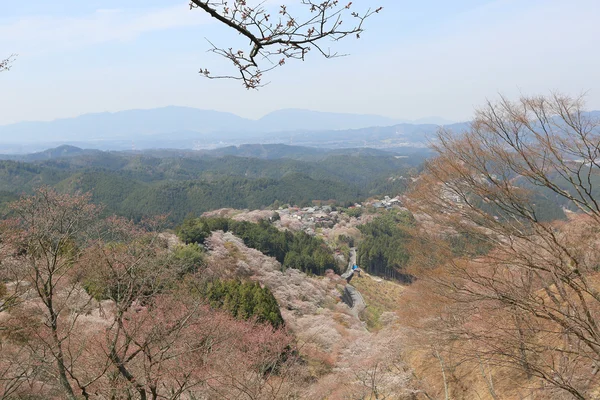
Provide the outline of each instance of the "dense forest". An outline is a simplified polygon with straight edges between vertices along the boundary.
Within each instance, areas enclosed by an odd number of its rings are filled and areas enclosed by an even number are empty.
[[[213,280],[205,283],[201,291],[202,296],[207,299],[210,305],[215,308],[227,310],[231,315],[238,319],[249,320],[255,319],[258,323],[270,323],[274,328],[278,328],[284,324],[277,302],[271,291],[265,287],[261,287],[257,282],[244,282],[237,280],[231,280],[227,281],[219,280]]]
[[[304,232],[281,231],[267,221],[262,219],[259,223],[253,223],[246,221],[236,221],[225,218],[198,218],[185,220],[177,229],[178,236],[186,243],[201,243],[209,236],[212,231],[221,230],[225,232],[230,231],[242,239],[247,246],[258,250],[277,259],[284,269],[292,268],[316,275],[323,275],[327,269],[332,269],[338,273],[340,272],[336,265],[332,252],[323,240],[309,235]]]
[[[152,151],[148,153],[134,153],[89,151],[72,148],[65,152],[55,149],[44,154],[16,157],[12,160],[0,161],[0,212],[3,204],[42,185],[53,187],[62,192],[91,192],[93,202],[105,205],[107,215],[114,213],[138,220],[147,215],[168,214],[171,224],[180,223],[189,214],[200,214],[205,211],[224,207],[257,209],[269,206],[276,202],[285,204],[308,205],[315,200],[329,201],[344,204],[359,201],[370,196],[386,194],[395,195],[406,190],[406,176],[417,172],[417,167],[422,160],[418,156],[406,158],[382,151],[349,149],[327,152],[281,145],[260,148],[262,152],[244,150],[239,152],[257,157],[242,157],[222,151],[217,156],[203,152],[179,151]]]
[[[362,269],[374,275],[395,279],[405,282],[411,282],[413,278],[404,271],[409,258],[409,252],[406,247],[406,243],[410,236],[406,229],[414,224],[414,220],[411,214],[402,212],[390,212],[376,218],[371,222],[358,226],[362,234],[362,239],[357,250],[357,260]]]

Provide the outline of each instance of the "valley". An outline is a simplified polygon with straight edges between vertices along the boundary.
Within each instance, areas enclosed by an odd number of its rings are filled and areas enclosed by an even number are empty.
[[[600,400],[600,86],[597,78],[600,2],[591,0],[372,2],[325,0],[124,0],[0,2],[0,360],[0,400]]]

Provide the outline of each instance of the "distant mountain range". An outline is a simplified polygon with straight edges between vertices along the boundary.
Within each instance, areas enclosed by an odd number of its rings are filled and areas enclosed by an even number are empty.
[[[406,128],[409,122],[375,115],[349,114],[321,112],[297,109],[286,109],[273,112],[257,120],[246,119],[230,113],[184,107],[171,106],[162,108],[143,110],[130,110],[112,113],[97,113],[47,122],[23,122],[0,127],[0,151],[16,153],[30,152],[62,144],[69,144],[83,147],[103,149],[119,149],[171,147],[177,148],[196,147],[219,147],[226,145],[248,142],[272,143],[278,141],[293,141],[296,145],[299,138],[310,132],[320,132],[311,136],[319,142],[328,141],[334,131],[337,137],[343,136],[342,131],[379,127],[386,127],[401,124],[406,125],[402,130],[416,130]],[[449,122],[439,118],[420,119],[417,126],[445,123]],[[425,127],[416,131],[432,131],[431,127]],[[353,135],[361,135],[365,132],[354,131]]]

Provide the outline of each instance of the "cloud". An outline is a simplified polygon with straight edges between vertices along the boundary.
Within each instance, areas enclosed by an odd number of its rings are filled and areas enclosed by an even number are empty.
[[[55,16],[36,16],[26,17],[0,25],[0,47],[26,55],[34,55],[45,54],[56,51],[76,49],[96,44],[114,41],[124,41],[133,40],[145,33],[164,30],[201,25],[209,22],[209,18],[201,12],[191,11],[185,4],[180,6],[148,10],[100,9],[87,15],[77,17]]]

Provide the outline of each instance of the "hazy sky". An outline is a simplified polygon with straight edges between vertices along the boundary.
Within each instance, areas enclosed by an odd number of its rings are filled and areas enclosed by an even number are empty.
[[[596,0],[353,0],[356,8],[384,6],[383,12],[368,21],[362,39],[330,44],[333,49],[351,53],[348,57],[325,61],[314,52],[305,62],[293,62],[269,75],[270,85],[258,91],[246,91],[239,82],[203,79],[197,72],[201,66],[213,71],[232,72],[219,57],[206,51],[209,47],[205,37],[225,48],[239,42],[240,38],[198,10],[190,11],[186,0],[44,0],[0,1],[0,57],[13,53],[20,54],[11,71],[0,74],[0,125],[25,120],[48,120],[93,112],[181,105],[232,112],[245,117],[256,118],[279,108],[303,108],[324,111],[379,114],[392,117],[412,119],[435,115],[454,120],[467,120],[476,106],[500,93],[513,97],[556,90],[575,95],[587,90],[588,108],[600,110],[600,1]],[[291,4],[300,0],[283,0]]]

